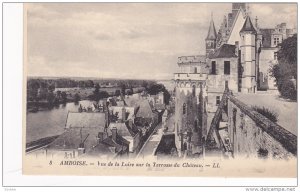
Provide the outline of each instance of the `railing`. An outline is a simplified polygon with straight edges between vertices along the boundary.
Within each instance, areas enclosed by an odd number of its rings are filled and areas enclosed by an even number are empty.
[[[174,73],[174,79],[177,80],[177,79],[182,80],[206,80],[207,78],[207,74],[197,73]]]

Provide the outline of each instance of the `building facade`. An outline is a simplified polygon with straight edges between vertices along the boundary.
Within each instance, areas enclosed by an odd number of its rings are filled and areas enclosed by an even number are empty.
[[[224,17],[220,29],[217,34],[214,23],[213,18],[211,18],[207,36],[205,39],[206,50],[205,55],[187,56],[182,56],[178,58],[178,62],[179,72],[174,74],[174,81],[176,89],[175,94],[175,123],[176,135],[179,142],[176,143],[180,156],[187,154],[191,155],[195,154],[202,153],[201,147],[206,139],[208,129],[219,105],[225,89],[228,88],[231,92],[235,93],[239,92],[244,93],[255,93],[262,90],[275,90],[276,86],[270,74],[269,70],[272,65],[277,63],[277,53],[279,44],[285,39],[296,33],[296,29],[287,29],[285,22],[278,25],[273,29],[260,29],[258,23],[258,18],[252,19],[249,9],[245,3],[233,3],[231,13]]]

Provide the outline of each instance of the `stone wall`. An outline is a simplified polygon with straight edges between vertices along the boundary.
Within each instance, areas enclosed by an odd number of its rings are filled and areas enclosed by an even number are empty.
[[[233,149],[234,156],[238,156],[271,157],[277,159],[288,158],[297,155],[297,137],[277,124],[272,122],[268,119],[262,115],[253,110],[249,107],[231,95],[228,95],[228,130]]]

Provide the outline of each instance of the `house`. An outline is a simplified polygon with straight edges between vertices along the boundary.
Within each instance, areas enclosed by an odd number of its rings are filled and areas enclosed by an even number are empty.
[[[106,137],[105,133],[101,132],[100,131],[97,138],[98,142],[97,145],[94,146],[85,154],[90,157],[94,157],[104,159],[104,158],[108,159],[115,158],[124,158],[128,157],[129,151],[129,146],[130,142],[128,141],[120,135],[117,131],[117,129],[111,129],[111,133],[112,132],[110,136]]]
[[[55,157],[58,156],[62,156],[65,158],[76,158],[83,155],[88,155],[107,156],[112,157],[123,156],[128,154],[129,148],[129,143],[123,138],[119,135],[117,133],[114,129],[110,133],[107,128],[106,118],[104,113],[88,113],[84,112],[80,113],[74,112],[69,112],[68,115],[65,128],[65,132],[62,134],[45,148],[47,156]],[[98,153],[97,155],[96,150]]]
[[[116,117],[118,122],[124,122],[130,119],[134,120],[136,109],[135,107],[121,106],[123,107],[119,106],[112,106],[111,108],[110,106],[111,115],[117,116]]]
[[[116,129],[118,134],[119,135],[127,141],[129,142],[129,152],[132,153],[136,153],[139,148],[141,144],[141,134],[139,129],[133,124],[133,120],[130,119],[125,122],[121,122],[111,123],[110,122],[109,129],[112,130]]]

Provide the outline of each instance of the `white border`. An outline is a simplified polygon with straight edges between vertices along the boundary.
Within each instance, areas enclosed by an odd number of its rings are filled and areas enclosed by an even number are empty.
[[[3,156],[4,160],[3,181],[3,186],[138,186],[226,186],[263,186],[286,186],[297,185],[297,179],[280,179],[244,178],[240,179],[226,178],[209,178],[165,177],[123,177],[71,176],[24,176],[21,171],[22,165],[22,80],[23,58],[23,5],[20,3],[7,3],[3,5],[3,31],[4,35],[3,40],[3,78],[4,82],[3,89],[3,118],[4,122],[3,127],[4,131],[3,140],[4,145]],[[215,189],[206,187],[205,191],[240,191],[241,188],[222,188]],[[21,190],[30,191],[40,190],[39,188],[26,188]],[[203,189],[192,188],[187,189],[193,191],[198,191]],[[48,191],[58,190],[55,188],[42,189]],[[178,188],[171,190],[180,191],[185,189]],[[73,190],[84,190],[81,188],[77,188]],[[88,188],[88,190],[96,190],[93,188]],[[130,189],[132,192],[138,188]],[[148,191],[148,189],[138,189]],[[244,187],[241,191],[246,191]],[[151,191],[156,190],[152,187]],[[99,191],[103,189],[95,189]]]

